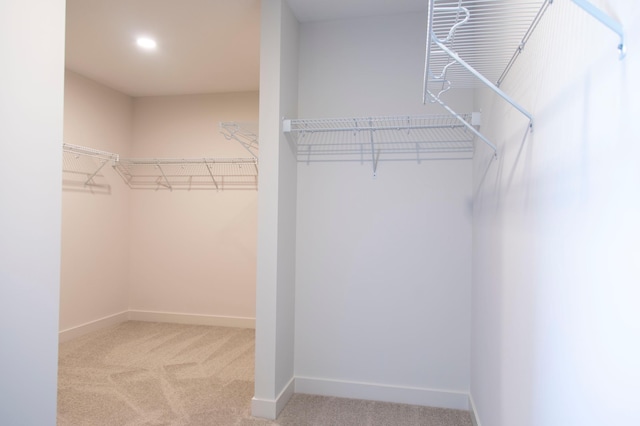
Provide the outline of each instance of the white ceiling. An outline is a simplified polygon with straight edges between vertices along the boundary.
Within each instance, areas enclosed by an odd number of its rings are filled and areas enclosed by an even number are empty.
[[[289,5],[300,22],[330,20],[371,16],[386,15],[426,11],[428,0],[287,0]]]
[[[67,68],[131,96],[148,96],[245,91],[255,91],[259,89],[260,0],[67,0],[66,64]],[[426,0],[287,0],[300,22],[413,12],[426,10]],[[134,40],[141,35],[154,37],[159,45],[153,52],[140,51]]]
[[[66,66],[70,69],[131,96],[168,95],[259,90],[259,42],[260,0],[67,0]],[[153,52],[143,52],[134,44],[138,35],[153,36],[159,45]]]

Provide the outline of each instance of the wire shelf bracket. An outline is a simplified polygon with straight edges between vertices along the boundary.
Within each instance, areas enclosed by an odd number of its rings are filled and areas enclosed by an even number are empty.
[[[296,147],[297,161],[302,162],[341,162],[348,161],[372,164],[373,177],[377,176],[378,166],[381,161],[418,161],[433,159],[455,159],[472,158],[474,150],[474,140],[479,134],[474,127],[479,121],[479,113],[455,116],[448,115],[367,117],[312,119],[284,119],[282,125],[284,133]]]
[[[113,167],[131,189],[167,189],[171,191],[178,189],[192,190],[197,189],[214,189],[218,190],[231,189],[257,189],[258,169],[258,163],[256,157],[230,158],[150,159],[121,159],[114,163]]]
[[[475,76],[488,87],[510,104],[529,119],[529,126],[533,127],[533,117],[525,108],[520,105],[508,95],[476,70],[459,56],[457,53],[451,50],[443,43],[437,39],[434,39],[435,44],[444,52]],[[434,99],[439,99],[439,96],[436,96],[427,89],[427,93]]]
[[[220,122],[219,125],[220,131],[227,140],[234,140],[240,143],[253,157],[258,158],[259,147],[258,136],[247,128],[247,126],[236,122]]]
[[[575,4],[616,33],[619,37],[620,41],[617,47],[620,52],[620,60],[624,59],[626,55],[626,46],[623,26],[617,21],[605,13],[600,9],[594,5],[588,0],[572,0]]]
[[[443,102],[440,96],[452,88],[474,88],[479,86],[486,86],[515,108],[528,119],[529,130],[533,130],[533,116],[523,107],[498,87],[504,79],[553,0],[508,1],[484,0],[428,0],[424,77],[422,98],[424,103],[430,102],[439,104],[455,117],[460,116]],[[497,147],[472,127],[471,130],[497,154]]]
[[[63,172],[83,175],[84,186],[92,186],[97,185],[95,179],[106,164],[110,162],[115,163],[119,160],[118,154],[112,153],[78,145],[63,143]]]

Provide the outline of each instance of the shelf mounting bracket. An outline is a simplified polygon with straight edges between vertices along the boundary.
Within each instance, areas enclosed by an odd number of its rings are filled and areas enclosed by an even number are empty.
[[[525,109],[504,92],[466,62],[456,53],[452,51],[440,41],[434,37],[434,42],[439,48],[456,61],[476,77],[489,88],[501,97],[529,119],[529,128],[533,129],[533,116]]]
[[[377,159],[375,153],[375,147],[374,136],[373,123],[371,119],[369,119],[370,133],[371,156],[372,158],[373,176],[375,179],[377,172]]]
[[[451,108],[434,94],[427,90],[427,94],[431,97],[431,99],[439,104],[451,114],[467,128],[489,146],[493,151],[495,156],[497,157],[497,147],[483,135],[474,127],[470,124],[459,114]]]
[[[216,188],[216,190],[219,190],[219,187],[217,182],[211,170],[211,166],[204,158],[205,165],[210,176]]]
[[[623,26],[600,9],[592,4],[589,0],[572,0],[574,3],[620,36],[620,41],[617,49],[620,51],[620,61],[626,56],[626,47]]]
[[[104,159],[102,161],[101,159],[101,164],[99,166],[92,174],[88,175],[87,179],[84,184],[86,186],[91,184],[93,180],[93,179],[100,171],[105,165],[106,164],[108,160]]]
[[[172,191],[173,189],[170,182],[167,177],[163,170],[159,161],[156,164],[156,166],[160,172],[163,178],[166,183],[166,186]]]

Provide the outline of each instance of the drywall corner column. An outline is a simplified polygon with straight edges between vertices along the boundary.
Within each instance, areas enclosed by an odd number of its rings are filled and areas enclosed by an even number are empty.
[[[0,425],[56,425],[58,325],[60,274],[61,172],[62,156],[65,8],[65,0],[3,0],[0,4],[0,56],[4,64],[0,69],[0,157],[3,161],[0,170],[0,322]]]
[[[256,351],[255,394],[252,404],[253,416],[275,419],[293,392],[294,354],[295,238],[296,216],[296,162],[294,153],[281,131],[281,117],[293,117],[297,113],[298,23],[285,0],[267,0],[262,2],[261,24],[260,119],[260,175],[258,201],[257,288],[256,293]]]

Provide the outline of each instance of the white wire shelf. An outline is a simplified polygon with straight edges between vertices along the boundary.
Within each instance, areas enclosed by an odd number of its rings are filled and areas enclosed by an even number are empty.
[[[425,74],[433,93],[449,87],[462,88],[474,88],[484,84],[454,58],[438,47],[438,41],[498,87],[525,45],[552,0],[430,0],[431,18],[429,22],[432,31],[428,34],[427,57],[428,67]]]
[[[234,140],[241,144],[253,157],[258,157],[259,147],[257,132],[258,131],[253,129],[257,126],[253,123],[225,122],[220,122],[219,125],[220,131],[227,140]]]
[[[472,121],[472,113],[461,116],[466,124],[461,123],[456,117],[448,115],[368,117],[319,119],[291,119],[283,121],[283,131],[294,141],[297,148],[297,159],[302,162],[351,161],[372,163],[374,175],[379,161],[418,161],[437,158],[469,158],[473,155],[475,134],[470,129]]]
[[[189,190],[202,189],[214,189],[218,190],[233,189],[257,189],[258,165],[256,158],[207,158],[167,159],[122,159],[116,162],[113,166],[129,187],[133,189],[166,189],[170,190],[179,189]]]
[[[437,103],[461,121],[460,116],[441,99],[441,95],[452,88],[473,88],[484,85],[492,90],[528,118],[529,128],[533,130],[533,116],[524,108],[499,88],[503,80],[518,57],[549,6],[554,0],[428,0],[427,15],[427,31],[423,92],[423,103],[430,102]],[[470,129],[491,148],[497,157],[497,147],[476,129]]]
[[[95,179],[100,176],[101,169],[109,162],[117,162],[119,158],[118,154],[112,153],[78,145],[63,143],[63,173],[70,175],[76,178],[85,186],[99,186]]]

